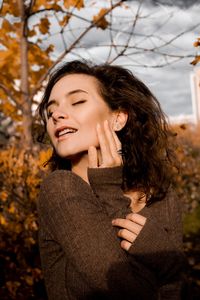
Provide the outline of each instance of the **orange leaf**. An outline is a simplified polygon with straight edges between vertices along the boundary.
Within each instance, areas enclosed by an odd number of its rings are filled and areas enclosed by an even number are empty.
[[[28,37],[32,37],[36,35],[36,32],[33,28],[32,30],[28,30]]]
[[[47,18],[43,18],[40,20],[39,29],[42,34],[45,34],[49,32],[50,24],[49,20]]]
[[[197,38],[197,42],[196,40],[193,45],[195,47],[199,47],[200,45],[200,38]]]
[[[195,56],[195,59],[189,64],[195,65],[199,63],[200,63],[200,55],[196,55],[198,56]]]
[[[4,19],[2,23],[2,27],[0,28],[2,28],[9,32],[13,30],[13,27],[11,23],[6,19]]]
[[[56,2],[52,5],[52,9],[54,9],[56,11],[60,11],[61,9],[61,8]]]
[[[2,191],[0,194],[0,200],[4,202],[7,200],[8,196],[8,195],[7,191]]]
[[[101,9],[97,15],[93,17],[93,21],[95,24],[95,26],[104,30],[106,29],[109,24],[109,23],[106,19],[104,15],[105,15],[108,10],[104,8],[102,9]]]
[[[64,5],[67,9],[71,7],[71,6],[73,7],[77,7],[75,8],[80,9],[84,7],[84,0],[64,0]]]
[[[69,15],[65,15],[61,21],[59,23],[61,27],[63,27],[67,25],[69,21],[71,16]]]

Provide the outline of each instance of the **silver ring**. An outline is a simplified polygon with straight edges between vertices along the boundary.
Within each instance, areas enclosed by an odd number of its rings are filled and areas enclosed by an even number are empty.
[[[117,150],[117,153],[122,156],[123,152],[122,153],[122,149],[118,149],[120,150]]]

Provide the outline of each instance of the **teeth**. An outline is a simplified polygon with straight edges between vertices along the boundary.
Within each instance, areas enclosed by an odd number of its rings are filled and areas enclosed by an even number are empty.
[[[68,128],[64,129],[58,132],[58,137],[62,136],[69,133],[73,133],[77,131],[77,130],[71,128]]]

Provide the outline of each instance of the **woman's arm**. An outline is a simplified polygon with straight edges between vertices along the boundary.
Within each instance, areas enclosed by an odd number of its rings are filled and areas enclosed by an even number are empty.
[[[142,262],[138,263],[137,259],[132,258],[132,268],[130,265],[127,256],[121,249],[112,226],[111,221],[100,199],[96,198],[90,186],[79,177],[71,172],[61,170],[54,172],[46,179],[42,185],[38,203],[38,211],[40,217],[56,243],[60,245],[70,263],[74,265],[77,271],[79,272],[90,287],[95,290],[105,291],[109,296],[114,297],[121,295],[126,299],[131,295],[135,299],[156,299],[157,288],[154,276]],[[120,205],[123,207],[127,198],[122,196]]]
[[[173,281],[180,276],[180,271],[183,265],[183,254],[180,247],[182,236],[180,230],[181,226],[180,211],[177,207],[178,200],[171,193],[163,200],[143,209],[141,213],[133,217],[129,222],[134,230],[132,239],[133,245],[131,245],[130,241],[126,241],[128,227],[122,225],[119,221],[127,223],[123,215],[123,211],[121,199],[129,199],[124,197],[121,189],[122,177],[122,166],[111,168],[105,168],[109,163],[115,165],[119,164],[119,156],[115,150],[121,148],[120,143],[115,133],[109,127],[105,122],[104,128],[99,127],[97,131],[101,152],[102,164],[97,168],[97,153],[94,148],[91,154],[89,151],[89,157],[90,167],[88,170],[88,178],[95,195],[100,198],[101,203],[105,208],[108,215],[115,219],[114,215],[117,210],[117,218],[124,218],[116,221],[116,225],[125,229],[119,231],[119,236],[125,239],[121,245],[132,254],[132,257],[136,258],[147,265],[154,273],[157,277],[161,285],[167,282]],[[129,245],[127,249],[127,244]]]
[[[182,243],[182,227],[181,208],[177,198],[174,193],[175,192],[170,191],[166,198],[160,202],[142,210],[143,216],[139,214],[131,214],[127,215],[126,219],[118,219],[114,221],[114,225],[121,229],[118,231],[118,235],[122,238],[121,247],[125,250],[132,256],[142,261],[157,275],[158,282],[161,287],[160,294],[161,299],[181,299],[182,277],[186,261],[183,254]],[[139,233],[136,231],[137,227],[135,223],[140,224]]]

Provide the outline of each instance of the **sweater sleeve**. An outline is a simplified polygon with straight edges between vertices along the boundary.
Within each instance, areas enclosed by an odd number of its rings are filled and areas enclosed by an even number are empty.
[[[43,183],[41,187],[38,203],[38,212],[44,227],[44,224],[53,237],[54,241],[61,246],[67,258],[77,271],[92,290],[104,292],[109,295],[111,299],[117,299],[118,295],[123,295],[124,299],[128,299],[134,295],[134,299],[156,299],[157,292],[156,281],[152,272],[140,262],[133,258],[132,261],[134,268],[131,268],[127,256],[121,251],[119,243],[111,224],[111,220],[107,215],[104,209],[95,196],[90,186],[79,177],[71,172],[60,170],[52,173]]]
[[[131,202],[130,198],[124,196],[123,192],[121,188],[122,180],[122,168],[120,165],[119,167],[107,168],[88,168],[88,178],[92,189],[94,193],[99,201],[100,205],[104,208],[107,214],[110,218],[121,217],[125,217],[129,213],[131,213],[131,210],[130,206]]]
[[[178,200],[174,193],[170,191],[166,198],[161,201],[144,208],[139,213],[147,218],[146,223],[129,250],[129,255],[130,263],[132,262],[132,258],[136,259],[146,265],[156,276],[160,286],[164,286],[162,298],[163,300],[167,290],[173,291],[177,295],[170,299],[179,299],[180,289],[181,273],[185,264],[185,260],[182,249],[182,234],[181,225],[182,223],[180,205],[178,205]],[[89,169],[88,176],[92,187],[94,191],[99,197],[102,204],[106,207],[108,214],[114,216],[115,208],[118,212],[125,202],[121,188],[121,167],[115,167],[117,168],[105,169]],[[116,196],[111,198],[114,200],[110,202],[110,195],[114,195]]]
[[[180,281],[185,261],[181,245],[181,222],[180,211],[177,205],[177,200],[174,194],[171,191],[168,196],[163,200],[143,210],[141,214],[148,218],[143,228],[130,248],[129,253],[139,260],[143,261],[157,276],[158,281],[161,286],[167,283],[170,283],[174,281]]]

